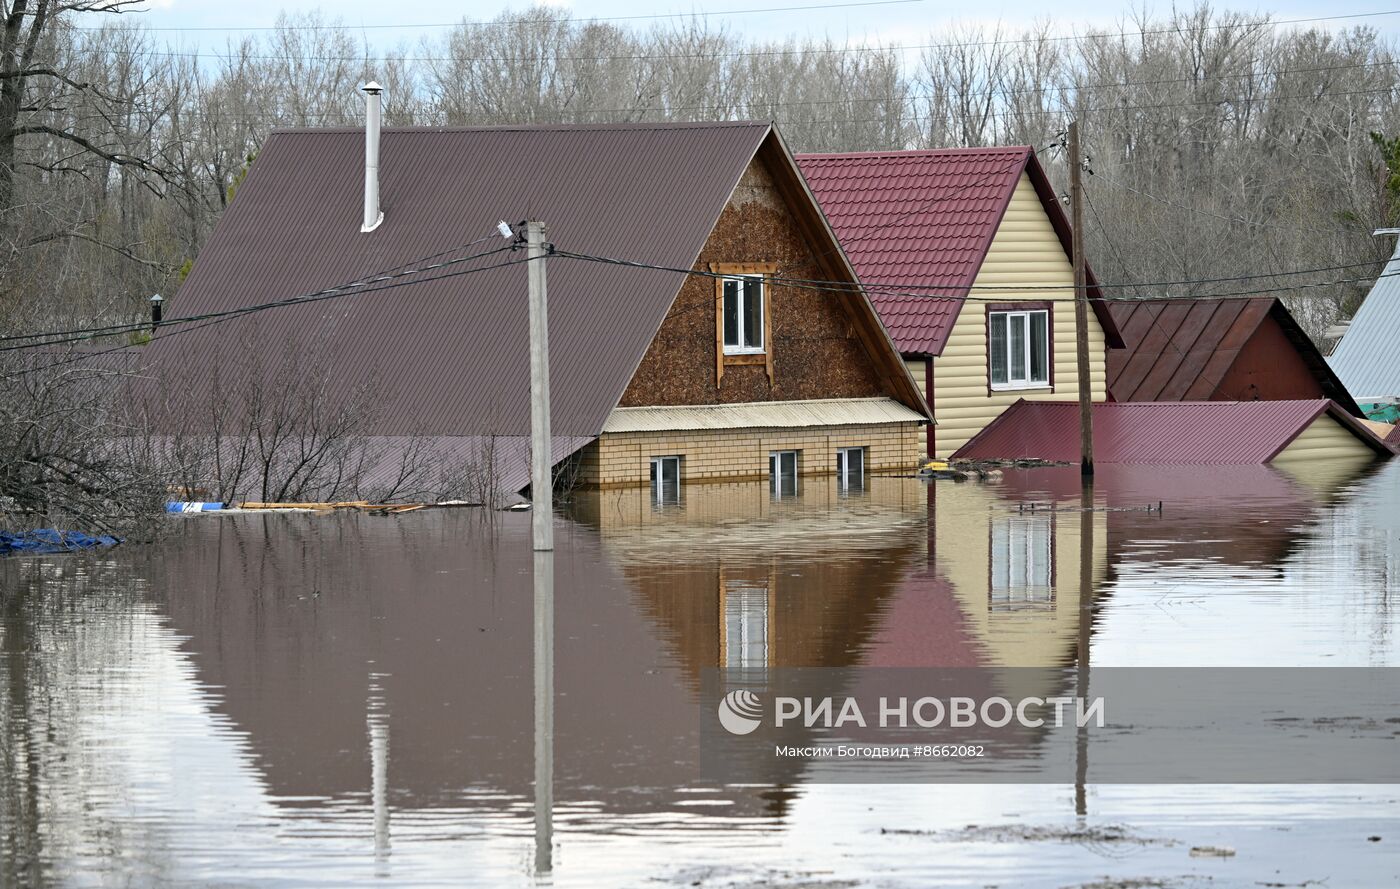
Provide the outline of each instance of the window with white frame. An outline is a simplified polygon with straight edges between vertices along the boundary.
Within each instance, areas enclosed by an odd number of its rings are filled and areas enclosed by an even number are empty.
[[[1049,385],[1050,349],[1049,311],[1042,309],[1031,310],[993,311],[988,313],[988,353],[990,382],[992,389],[1016,389],[1044,387]]]
[[[836,453],[836,461],[838,490],[842,492],[860,491],[864,489],[865,465],[866,448],[861,447],[839,448]]]
[[[745,670],[764,669],[768,666],[769,636],[769,592],[766,580],[752,579],[722,579],[723,659],[724,668]]]
[[[653,503],[660,505],[680,502],[681,456],[657,456],[650,459],[650,478]]]
[[[774,498],[781,498],[796,496],[797,492],[798,466],[798,459],[799,451],[793,450],[770,452],[770,491]]]
[[[723,304],[722,309],[723,333],[723,350],[725,354],[761,354],[765,352],[764,303],[763,279],[761,275],[745,275],[723,278],[722,283]]]
[[[1018,517],[994,518],[991,528],[990,579],[990,607],[995,611],[1030,609],[1052,607],[1054,602],[1052,550],[1053,530],[1051,516]]]

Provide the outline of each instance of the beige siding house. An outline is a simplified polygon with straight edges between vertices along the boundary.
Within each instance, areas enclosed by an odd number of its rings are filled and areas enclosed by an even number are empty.
[[[799,163],[914,377],[926,395],[937,425],[926,433],[926,455],[947,457],[1018,400],[1060,400],[1077,396],[1078,378],[1074,347],[1073,279],[1067,218],[1031,148],[1021,147],[800,156]],[[1095,401],[1106,401],[1106,349],[1122,342],[1104,303],[1096,300],[1090,323],[1091,390]],[[1091,298],[1100,296],[1091,274]]]

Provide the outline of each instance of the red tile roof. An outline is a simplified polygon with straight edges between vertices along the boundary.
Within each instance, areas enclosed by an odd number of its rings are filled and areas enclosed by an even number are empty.
[[[1119,402],[1208,400],[1216,393],[1241,351],[1268,318],[1272,317],[1317,381],[1322,392],[1357,417],[1362,412],[1308,336],[1277,297],[1263,296],[1256,297],[1129,300],[1112,302],[1108,305],[1127,346],[1123,349],[1110,349],[1107,358],[1108,387],[1114,399]]]
[[[1022,173],[1028,173],[1068,254],[1070,230],[1062,208],[1029,146],[808,155],[797,156],[801,170],[862,281],[873,287],[872,300],[897,346],[904,354],[940,355],[959,309],[977,275]],[[1111,318],[1100,303],[1093,304],[1112,341],[1118,339]],[[914,289],[915,294],[880,295],[880,290]],[[1091,295],[1099,295],[1091,274]]]
[[[1093,408],[1095,458],[1097,462],[1170,465],[1216,465],[1268,463],[1323,412],[1328,413],[1372,449],[1386,457],[1398,451],[1377,438],[1337,404],[1327,399],[1293,401],[1096,403]],[[952,456],[961,459],[1036,459],[1075,462],[1079,459],[1078,403],[1071,402],[1031,402],[1018,400]]]

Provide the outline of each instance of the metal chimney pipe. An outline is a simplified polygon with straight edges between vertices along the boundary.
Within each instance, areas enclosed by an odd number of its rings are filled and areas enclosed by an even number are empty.
[[[372,80],[361,88],[366,95],[366,119],[365,142],[366,146],[364,216],[361,232],[372,232],[383,220],[383,214],[379,206],[379,155],[381,120],[381,95],[384,89]]]

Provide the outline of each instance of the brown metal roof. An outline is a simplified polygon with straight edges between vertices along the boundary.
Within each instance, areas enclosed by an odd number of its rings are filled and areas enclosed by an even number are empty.
[[[766,122],[717,123],[475,128],[387,128],[382,131],[380,192],[385,221],[371,233],[361,233],[365,137],[359,128],[273,131],[167,313],[167,321],[255,305],[319,291],[390,270],[412,269],[505,246],[495,231],[497,220],[541,219],[559,249],[691,269],[747,165],[761,149],[783,154],[796,182],[802,181],[777,132]],[[332,371],[328,404],[370,384],[382,407],[368,435],[425,437],[471,443],[485,436],[522,444],[529,431],[526,269],[519,249],[396,280],[407,286],[278,308],[211,325],[167,326],[149,351],[159,367],[179,369],[197,403],[206,396],[213,375],[189,369],[218,366],[225,382],[260,362],[274,367],[290,341],[327,356]],[[685,279],[671,272],[560,258],[548,262],[552,416],[556,460],[600,434]],[[861,300],[874,347],[885,347],[900,400],[927,410],[869,303]],[[856,280],[828,229],[815,233],[829,240],[841,278]],[[507,465],[523,467],[501,483],[506,490],[523,486],[525,460],[501,454]]]
[[[1114,399],[1121,402],[1207,400],[1213,397],[1246,344],[1268,317],[1274,319],[1315,377],[1323,393],[1356,416],[1361,412],[1318,350],[1277,297],[1259,297],[1128,300],[1108,303],[1127,347],[1109,350],[1107,361],[1108,385]]]
[[[1097,403],[1093,405],[1093,443],[1096,462],[1168,465],[1223,465],[1268,463],[1323,413],[1329,414],[1373,451],[1388,458],[1397,452],[1328,398],[1290,401]],[[1071,402],[1026,401],[1019,399],[952,456],[967,459],[1037,459],[1071,462],[1079,461],[1079,404]]]
[[[361,234],[364,136],[359,129],[274,131],[167,313],[168,318],[211,312],[312,292],[415,261],[493,233],[497,220],[543,219],[553,241],[577,252],[647,257],[659,265],[690,267],[736,183],[770,128],[764,123],[474,129],[386,128],[382,136],[381,194],[385,220],[374,233]],[[186,361],[236,361],[245,334],[276,348],[285,338],[324,338],[336,354],[337,383],[348,390],[374,377],[385,404],[378,431],[388,434],[464,435],[529,433],[526,273],[524,265],[276,310],[159,340],[155,353]],[[624,389],[682,282],[676,274],[570,261],[549,262],[554,433],[595,435]],[[461,256],[504,244],[496,237]],[[495,255],[474,265],[490,265],[518,254]]]
[[[421,259],[492,234],[498,220],[542,219],[560,248],[607,256],[643,257],[656,265],[690,268],[747,164],[772,130],[766,122],[475,129],[387,128],[382,133],[381,201],[385,220],[373,233],[361,234],[364,136],[360,129],[280,130],[270,136],[179,293],[167,305],[167,319],[220,311],[313,292],[394,267],[416,268]],[[529,434],[526,271],[524,264],[371,293],[276,309],[199,329],[171,328],[150,349],[155,360],[185,367],[199,364],[246,368],[248,349],[280,353],[288,339],[319,345],[333,357],[332,398],[372,381],[384,405],[374,433],[461,436]],[[683,281],[673,273],[559,259],[549,261],[553,433],[559,436],[595,436],[621,395]],[[452,267],[423,278],[524,257],[519,250]],[[466,256],[506,244],[496,237],[446,257]]]

